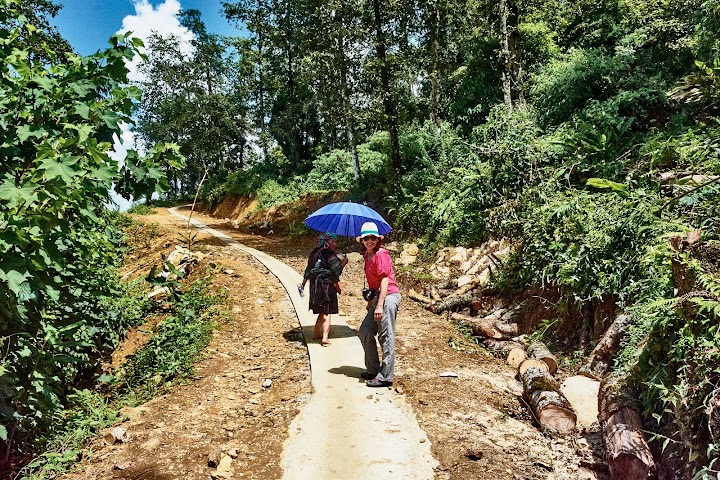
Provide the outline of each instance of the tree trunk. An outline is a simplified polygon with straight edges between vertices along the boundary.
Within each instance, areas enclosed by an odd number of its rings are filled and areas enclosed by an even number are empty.
[[[508,16],[508,10],[506,0],[499,0],[499,10],[501,42],[501,48],[500,57],[502,72],[502,88],[504,104],[508,109],[512,109],[512,97],[511,80],[512,76],[510,60],[510,50],[507,24]]]
[[[553,354],[549,350],[542,342],[534,342],[528,346],[527,351],[529,358],[540,360],[544,362],[548,365],[549,371],[553,375],[557,370],[557,361]]]
[[[619,348],[620,343],[632,321],[630,316],[624,314],[617,317],[600,340],[580,370],[580,374],[599,380],[604,375],[610,371],[611,367],[612,358]]]
[[[564,435],[573,431],[576,425],[576,416],[569,402],[560,391],[560,386],[543,368],[528,367],[521,376],[524,389],[523,395],[530,405],[536,419],[543,428],[550,429]]]
[[[617,375],[610,375],[601,382],[599,397],[599,419],[602,427],[606,450],[606,458],[610,472],[611,479],[624,480],[645,480],[651,472],[655,471],[654,461],[644,437],[642,423],[638,410],[638,404],[635,392],[626,377]]]
[[[420,294],[412,289],[410,289],[408,295],[410,299],[417,301],[420,303],[424,304],[425,307],[431,307],[435,302],[431,299]]]
[[[560,386],[558,383],[546,369],[529,366],[521,376],[524,390],[526,393],[530,393],[536,390],[540,390],[560,392]]]
[[[542,369],[543,370],[548,371],[547,364],[541,361],[532,359],[527,359],[520,364],[518,368],[518,373],[520,377],[530,368]]]
[[[482,345],[488,349],[497,352],[508,352],[515,349],[524,349],[525,345],[521,342],[514,340],[498,340],[489,338],[485,338],[481,340]]]
[[[373,0],[373,6],[376,35],[376,50],[381,67],[381,89],[387,125],[391,142],[391,168],[395,177],[398,178],[401,172],[401,162],[399,144],[398,121],[395,101],[391,85],[391,74],[386,52],[387,47],[385,35],[383,31],[383,22],[380,2],[384,0]]]
[[[450,317],[453,322],[470,327],[474,335],[499,340],[507,340],[517,336],[518,332],[516,324],[509,324],[499,321],[492,322],[488,321],[483,318],[472,317],[453,312]]]
[[[470,305],[475,299],[474,295],[470,293],[465,294],[460,296],[452,296],[432,306],[430,310],[434,313],[438,314],[443,312],[447,310],[460,309],[464,308]]]

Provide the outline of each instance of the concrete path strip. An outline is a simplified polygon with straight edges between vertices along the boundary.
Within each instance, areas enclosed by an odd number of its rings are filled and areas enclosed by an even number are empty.
[[[390,388],[367,388],[359,375],[364,370],[362,346],[356,334],[339,315],[333,315],[330,347],[323,347],[312,337],[315,315],[308,311],[307,298],[300,297],[295,286],[302,281],[301,275],[292,268],[263,252],[246,246],[196,220],[191,220],[192,226],[215,236],[230,246],[254,256],[274,274],[285,288],[296,311],[308,348],[314,393],[290,426],[289,437],[285,444],[282,462],[285,480],[321,479],[374,480],[381,478],[431,480],[438,462],[432,457],[430,444],[407,403]],[[189,219],[171,207],[171,214],[186,221]],[[353,312],[360,316],[365,312]]]

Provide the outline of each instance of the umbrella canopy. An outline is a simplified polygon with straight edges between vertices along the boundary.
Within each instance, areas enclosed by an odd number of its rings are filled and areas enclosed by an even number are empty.
[[[360,235],[361,227],[364,222],[373,222],[377,225],[380,234],[385,235],[392,230],[391,226],[376,212],[372,209],[364,205],[351,202],[339,202],[324,206],[307,217],[304,223],[310,228],[317,231],[333,233],[337,235],[355,237]]]

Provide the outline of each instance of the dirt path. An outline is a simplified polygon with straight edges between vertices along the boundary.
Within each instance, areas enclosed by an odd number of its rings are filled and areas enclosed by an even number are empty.
[[[263,252],[243,245],[222,232],[210,228],[198,220],[192,219],[192,226],[219,238],[228,245],[254,256],[274,274],[286,290],[296,310],[308,348],[312,375],[313,395],[290,426],[290,437],[286,443],[282,462],[285,479],[315,479],[322,478],[371,479],[390,476],[395,479],[432,479],[435,461],[432,457],[426,435],[419,427],[413,413],[401,396],[395,395],[391,389],[368,389],[359,375],[364,370],[362,347],[357,336],[337,314],[333,319],[333,343],[325,348],[311,338],[316,317],[308,310],[306,297],[302,299],[295,288],[303,279],[297,271]],[[187,217],[170,208],[170,213],[186,221]]]
[[[596,427],[581,431],[564,439],[546,436],[532,424],[532,416],[519,397],[522,390],[511,368],[459,334],[444,317],[431,314],[405,298],[398,317],[397,358],[394,390],[377,391],[363,387],[358,378],[362,355],[352,354],[352,360],[334,359],[333,355],[355,348],[350,342],[363,316],[362,266],[353,260],[343,272],[340,306],[341,319],[333,318],[330,347],[322,348],[313,342],[306,346],[290,296],[273,274],[255,258],[201,231],[195,248],[207,255],[194,275],[227,292],[226,308],[228,321],[220,325],[193,381],[126,413],[128,418],[123,424],[132,439],[127,443],[107,446],[99,439],[93,443],[94,454],[71,479],[207,479],[217,471],[207,465],[208,456],[216,451],[233,454],[230,478],[278,479],[309,478],[293,472],[304,464],[300,456],[317,461],[313,479],[354,478],[334,471],[372,462],[370,454],[349,449],[331,457],[324,449],[339,441],[353,446],[356,433],[367,424],[357,418],[367,410],[406,405],[413,412],[421,429],[396,431],[394,424],[377,425],[373,430],[383,431],[414,448],[408,455],[417,455],[430,447],[437,464],[425,479],[452,479],[585,480],[605,478]],[[245,245],[267,253],[300,272],[315,239],[278,236],[270,232],[195,213],[197,219]],[[134,259],[125,267],[129,272],[172,250],[186,223],[159,209],[157,214],[140,218],[157,225],[159,236],[146,248],[147,254]],[[311,383],[308,353],[314,365],[318,355],[326,356],[328,384]],[[323,420],[332,409],[355,421],[343,428]],[[342,390],[359,387],[367,394],[358,401],[342,400]],[[354,251],[354,242],[340,242],[344,251]],[[403,478],[400,473],[373,475],[380,478]],[[313,418],[310,428],[297,429],[307,418]],[[316,443],[304,436],[314,432],[321,436]],[[313,382],[319,381],[320,368],[313,367]],[[391,469],[393,464],[377,463],[373,467]],[[331,404],[322,402],[334,394],[338,400]],[[456,378],[440,376],[442,372],[455,372]],[[262,386],[268,379],[273,381],[269,389]]]

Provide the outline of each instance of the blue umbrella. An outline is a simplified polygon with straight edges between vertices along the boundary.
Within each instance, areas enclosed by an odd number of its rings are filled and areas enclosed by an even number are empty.
[[[317,231],[333,233],[337,235],[355,237],[360,235],[362,224],[366,222],[373,222],[377,225],[380,234],[385,235],[391,231],[392,227],[376,212],[372,209],[364,205],[351,202],[339,202],[324,206],[307,217],[304,223],[310,228]]]

